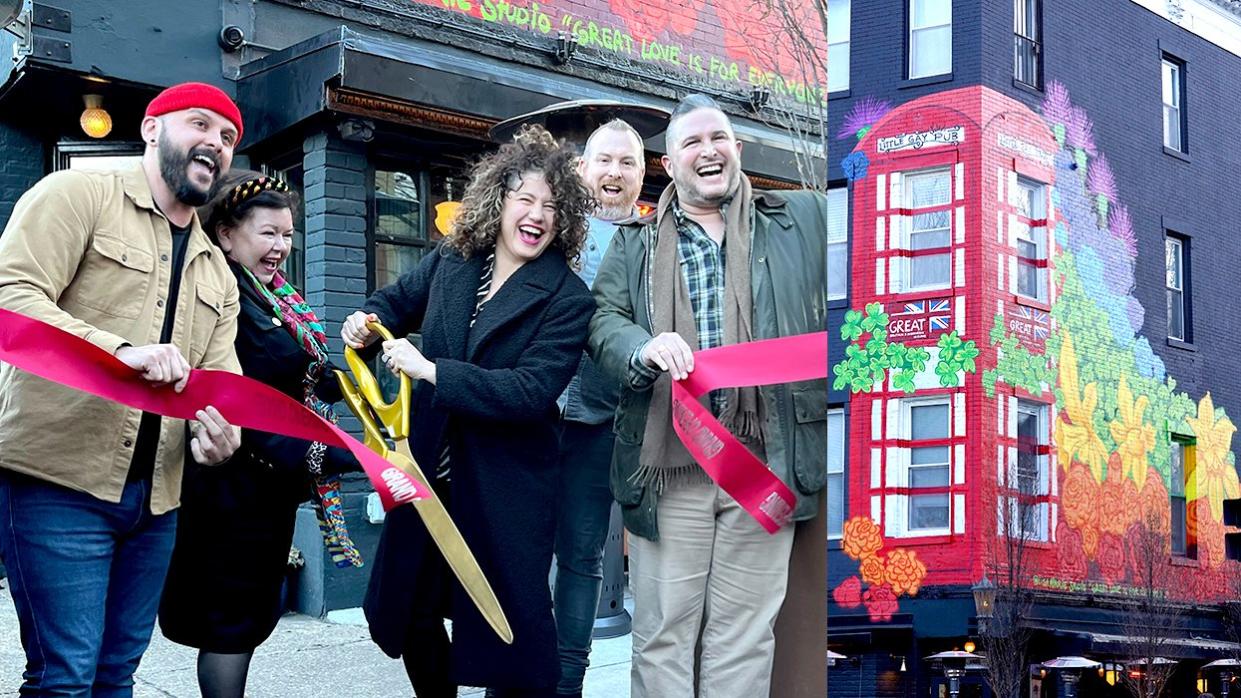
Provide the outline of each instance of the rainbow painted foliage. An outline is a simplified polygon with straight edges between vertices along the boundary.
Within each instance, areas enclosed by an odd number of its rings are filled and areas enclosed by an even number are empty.
[[[1241,495],[1231,443],[1236,426],[1208,393],[1197,402],[1180,390],[1141,332],[1145,310],[1133,295],[1136,248],[1130,215],[1119,202],[1115,179],[1104,156],[1097,152],[1089,118],[1071,100],[1062,85],[1051,83],[1043,113],[1062,148],[1055,158],[1056,182],[1051,196],[1058,215],[1054,220],[1053,280],[1060,292],[1051,310],[1056,328],[1047,339],[1045,356],[1020,346],[998,324],[990,339],[993,345],[1002,348],[1000,363],[984,375],[1037,394],[1050,375],[1059,378],[1055,390],[1058,417],[1052,427],[1060,468],[1061,520],[1056,531],[1060,571],[1050,576],[1120,585],[1137,577],[1133,542],[1142,526],[1168,533],[1173,434],[1193,439],[1195,457],[1185,463],[1188,537],[1195,542],[1203,572],[1165,577],[1199,578],[1192,584],[1164,592],[1206,600],[1222,593],[1223,500]]]

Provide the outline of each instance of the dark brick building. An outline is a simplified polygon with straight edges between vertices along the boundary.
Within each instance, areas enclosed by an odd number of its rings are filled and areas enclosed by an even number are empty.
[[[829,647],[846,656],[829,671],[829,695],[948,695],[944,673],[925,657],[945,650],[993,647],[998,631],[972,593],[994,583],[1004,598],[1021,598],[1021,625],[1031,633],[1023,695],[1063,695],[1058,670],[1042,674],[1038,665],[1057,656],[1082,655],[1104,664],[1081,673],[1080,695],[1123,696],[1123,673],[1146,671],[1133,661],[1153,654],[1170,660],[1168,695],[1194,695],[1205,686],[1219,696],[1220,674],[1206,663],[1237,654],[1239,638],[1225,619],[1238,596],[1237,563],[1224,559],[1222,502],[1241,495],[1232,443],[1241,403],[1241,361],[1232,347],[1232,293],[1240,252],[1231,232],[1239,192],[1232,97],[1241,85],[1241,6],[1222,0],[1001,0],[831,0],[829,28],[833,269],[849,269],[831,304],[831,360],[836,382],[829,396],[829,482],[834,519],[829,519]],[[962,695],[990,695],[979,660],[964,676]],[[1026,593],[1007,593],[1015,577]]]

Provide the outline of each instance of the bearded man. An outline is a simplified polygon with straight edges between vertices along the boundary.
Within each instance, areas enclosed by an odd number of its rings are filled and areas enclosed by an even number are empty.
[[[589,357],[583,356],[577,372],[561,398],[560,449],[556,544],[557,572],[554,599],[561,672],[557,695],[581,697],[590,652],[593,628],[602,586],[604,553],[613,502],[607,478],[613,447],[613,418],[619,396],[619,384],[604,377]],[[633,127],[618,118],[597,128],[587,140],[577,171],[598,203],[589,221],[588,237],[581,255],[580,277],[590,287],[619,222],[637,218],[636,202],[640,194],[645,172],[643,140]]]
[[[769,696],[775,647],[774,625],[786,594],[795,529],[790,524],[771,534],[705,473],[674,432],[671,381],[685,379],[694,369],[694,351],[823,331],[826,305],[826,197],[816,192],[776,192],[754,189],[741,168],[741,146],[728,115],[709,97],[691,94],[673,109],[665,135],[666,154],[661,162],[671,178],[653,214],[620,227],[592,287],[598,306],[590,327],[590,352],[603,372],[622,385],[610,482],[629,531],[630,582],[634,598],[631,698],[744,696],[762,698]],[[812,521],[826,474],[826,383],[821,381],[714,391],[707,397],[711,411],[797,495],[792,521]]]
[[[0,543],[0,556],[6,561],[27,661],[21,695],[132,696],[134,673],[150,639],[174,541],[183,463],[187,454],[203,466],[227,461],[239,445],[240,433],[212,406],[198,412],[196,422],[160,417],[64,387],[0,363]],[[47,176],[20,198],[0,239],[0,307],[53,324],[109,352],[152,384],[183,390],[193,367],[241,372],[233,348],[239,304],[235,280],[222,253],[205,235],[195,214],[229,166],[243,130],[239,109],[224,92],[207,84],[187,83],[166,89],[149,104],[140,128],[146,146],[140,166],[117,172],[62,171]]]

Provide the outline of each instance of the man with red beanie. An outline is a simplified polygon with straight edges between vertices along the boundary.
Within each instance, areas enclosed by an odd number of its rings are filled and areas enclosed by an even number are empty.
[[[21,694],[39,696],[132,696],[133,674],[149,642],[174,541],[183,463],[187,456],[204,465],[223,464],[238,447],[241,433],[210,406],[189,423],[146,413],[75,391],[0,363],[0,551],[9,573],[27,663]],[[0,306],[55,325],[107,350],[153,385],[184,389],[192,367],[240,372],[233,347],[239,305],[236,284],[222,253],[205,235],[195,213],[229,167],[243,128],[239,109],[223,91],[204,83],[186,83],[167,89],[150,102],[140,128],[146,146],[141,165],[124,172],[61,171],[47,176],[20,198],[0,239]]]

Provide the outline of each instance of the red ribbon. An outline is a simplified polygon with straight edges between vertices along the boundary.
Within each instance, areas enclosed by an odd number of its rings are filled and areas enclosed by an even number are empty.
[[[157,387],[142,379],[140,375],[104,350],[83,339],[48,324],[5,309],[0,309],[0,360],[47,380],[135,408],[173,418],[194,419],[196,411],[211,404],[233,425],[346,448],[359,460],[374,489],[378,492],[385,510],[433,495],[404,472],[322,417],[274,388],[243,376],[222,371],[194,369],[182,393],[175,393],[170,386]]]
[[[694,354],[694,369],[685,380],[672,382],[673,427],[685,446],[711,479],[730,495],[770,533],[774,533],[790,521],[796,502],[796,496],[766,465],[743,445],[697,399],[712,390],[767,385],[825,378],[827,374],[827,332],[821,332],[719,347]]]

